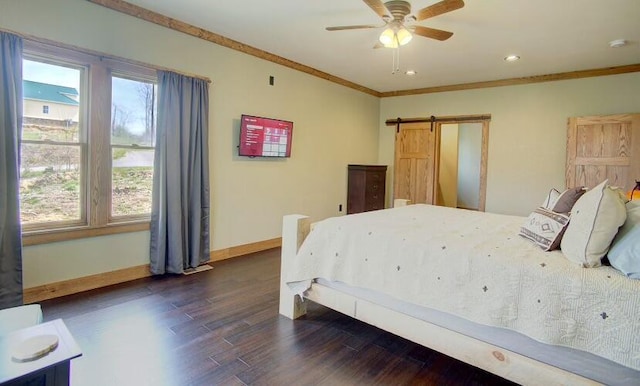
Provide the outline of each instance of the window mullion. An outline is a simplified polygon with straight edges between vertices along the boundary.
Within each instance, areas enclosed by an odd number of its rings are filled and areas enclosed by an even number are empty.
[[[91,68],[89,79],[89,90],[90,106],[88,130],[89,158],[88,208],[89,212],[89,225],[93,227],[104,226],[109,222],[111,198],[111,162],[110,139],[110,124],[111,84],[110,71],[105,66],[94,64]]]

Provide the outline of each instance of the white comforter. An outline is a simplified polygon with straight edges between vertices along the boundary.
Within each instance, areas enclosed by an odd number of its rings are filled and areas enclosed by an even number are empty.
[[[545,343],[566,346],[590,352],[640,371],[640,281],[629,279],[611,267],[584,269],[566,260],[560,251],[546,252],[517,234],[525,218],[422,205],[411,206],[327,219],[318,223],[302,245],[287,281],[294,292],[301,293],[309,288],[312,279],[321,278],[377,291],[413,303],[457,315],[478,323],[513,329]]]

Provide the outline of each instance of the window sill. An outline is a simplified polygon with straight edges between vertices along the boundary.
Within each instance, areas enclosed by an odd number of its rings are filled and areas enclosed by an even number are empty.
[[[22,239],[23,246],[35,245],[93,237],[115,234],[133,232],[146,231],[150,229],[150,221],[142,221],[112,224],[101,227],[78,227],[50,230],[43,230],[23,232]]]

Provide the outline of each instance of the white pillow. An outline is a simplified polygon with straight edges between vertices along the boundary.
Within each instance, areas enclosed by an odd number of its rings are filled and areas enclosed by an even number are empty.
[[[560,195],[560,192],[554,188],[551,188],[547,196],[541,206],[549,210],[552,210]]]
[[[585,267],[596,267],[601,265],[601,259],[607,252],[612,241],[621,225],[625,222],[626,216],[625,199],[624,194],[617,189],[607,185],[608,179],[587,192],[577,201],[572,209],[571,219],[561,242],[561,250],[568,259]]]

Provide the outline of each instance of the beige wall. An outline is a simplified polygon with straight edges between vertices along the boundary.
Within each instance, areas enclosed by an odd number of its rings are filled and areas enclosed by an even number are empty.
[[[211,246],[213,250],[279,237],[281,233],[281,219],[284,214],[302,212],[318,219],[339,214],[337,205],[346,203],[346,168],[348,163],[377,163],[379,99],[314,77],[130,17],[82,0],[0,0],[0,27],[65,43],[211,78],[209,139],[211,180],[212,226]],[[128,234],[107,236],[24,248],[24,286],[30,287],[148,263],[148,231]],[[247,159],[237,156],[239,117],[244,113],[294,121],[292,158],[284,160]],[[268,85],[269,76],[275,76],[275,86]]]
[[[514,86],[389,98],[381,99],[379,164],[393,165],[395,128],[384,126],[384,120],[395,117],[413,117],[463,115],[488,113],[492,115],[489,137],[486,211],[525,216],[540,204],[551,187],[564,188],[566,145],[566,123],[568,117],[576,116],[640,112],[640,73],[618,75]],[[392,167],[390,169],[388,190],[393,188]]]

